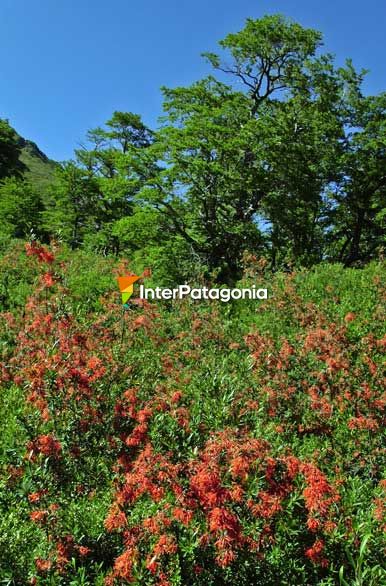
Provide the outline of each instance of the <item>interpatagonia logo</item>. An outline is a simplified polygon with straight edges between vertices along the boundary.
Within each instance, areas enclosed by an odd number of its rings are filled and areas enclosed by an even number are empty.
[[[134,288],[134,283],[142,277],[135,275],[126,276],[118,277],[118,282],[119,288],[121,292],[122,303],[127,306],[127,302],[133,294]]]
[[[263,288],[257,288],[255,284],[248,288],[211,288],[205,287],[197,288],[193,288],[185,284],[172,289],[170,288],[145,288],[144,285],[140,285],[140,299],[160,300],[181,299],[189,297],[193,300],[219,300],[223,302],[228,302],[231,300],[248,299],[255,300],[261,300],[268,299],[268,290]]]
[[[198,288],[193,288],[186,284],[178,286],[172,289],[159,287],[153,288],[145,288],[142,283],[139,288],[139,299],[154,300],[162,300],[181,299],[189,297],[193,300],[219,300],[223,302],[228,302],[231,300],[245,299],[260,300],[268,299],[268,292],[266,288],[257,288],[256,284],[248,288],[210,288],[206,287]],[[133,284],[142,277],[135,275],[124,277],[118,277],[119,286],[122,296],[122,303],[127,306],[127,302],[133,293]]]

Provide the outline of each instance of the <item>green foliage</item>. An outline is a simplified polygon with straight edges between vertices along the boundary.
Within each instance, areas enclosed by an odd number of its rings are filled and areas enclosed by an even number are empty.
[[[21,242],[7,239],[4,243],[4,250],[1,251],[0,266],[0,312],[17,309],[21,310],[25,305],[27,299],[31,292],[32,288],[36,282],[37,274],[37,268],[31,265],[25,255],[24,245]]]
[[[43,225],[55,237],[67,242],[74,248],[80,244],[86,234],[93,231],[98,224],[98,215],[99,191],[96,182],[74,163],[70,162],[60,167],[56,173],[57,178],[46,198],[45,209],[42,215]]]
[[[386,185],[384,175],[384,170],[386,159],[386,93],[377,96],[363,97],[359,87],[352,88],[353,94],[350,101],[349,122],[351,127],[348,137],[348,143],[343,156],[343,178],[340,191],[336,197],[337,205],[332,209],[333,229],[331,236],[334,247],[339,246],[339,259],[349,265],[373,258],[384,251],[386,243],[386,225],[385,221],[386,199]]]
[[[41,195],[47,191],[54,181],[55,174],[58,164],[48,158],[37,148],[35,144],[28,141],[22,141],[23,146],[20,155],[20,159],[26,168],[23,175],[27,182],[33,185],[37,192]]]
[[[267,259],[272,270],[312,266],[327,260],[354,267],[383,256],[386,236],[385,163],[385,94],[365,96],[362,88],[365,71],[357,72],[349,59],[344,67],[337,67],[331,54],[321,52],[322,34],[278,15],[247,20],[243,29],[220,40],[218,53],[203,54],[213,67],[213,74],[186,87],[164,88],[163,116],[158,130],[149,129],[137,113],[116,111],[104,125],[88,131],[85,144],[75,151],[75,160],[56,166],[32,143],[19,137],[6,121],[0,121],[0,178],[17,177],[22,171],[29,182],[4,184],[0,215],[4,237],[24,238],[31,229],[41,240],[57,239],[71,246],[105,255],[129,253],[139,266],[153,264],[159,278],[196,279],[203,275],[231,285],[242,276],[244,255],[248,252]]]
[[[104,126],[89,131],[86,144],[75,152],[75,160],[57,165],[0,119],[0,421],[0,583],[9,585],[66,586],[116,585],[203,586],[263,584],[267,586],[376,586],[386,583],[383,560],[385,520],[384,433],[385,267],[382,258],[386,235],[385,164],[386,95],[363,96],[363,72],[356,72],[350,61],[338,69],[330,54],[321,54],[322,34],[277,15],[247,20],[244,28],[220,41],[220,53],[205,53],[215,73],[187,87],[163,88],[164,115],[157,131],[148,129],[138,114],[116,111]],[[173,300],[153,304],[132,299],[128,308],[122,306],[115,277],[129,273],[146,274],[146,286],[223,283],[269,287],[268,301],[201,302]]]
[[[3,235],[7,234],[11,237],[20,239],[27,238],[33,234],[41,238],[43,234],[41,228],[41,213],[43,209],[43,204],[39,195],[34,186],[25,181],[20,180],[13,177],[3,180],[0,184],[0,223],[2,227]]]
[[[114,276],[126,270],[111,258],[65,248],[53,250],[55,259],[35,243],[28,256],[14,243],[2,259],[2,277],[8,296],[0,316],[2,379],[0,418],[4,422],[0,451],[1,483],[0,579],[5,583],[27,584],[33,576],[39,584],[102,584],[107,576],[115,575],[117,584],[132,571],[138,584],[158,583],[149,566],[153,556],[173,584],[246,584],[288,585],[380,584],[385,578],[382,566],[384,495],[382,447],[382,352],[385,336],[385,266],[373,262],[364,269],[345,269],[340,265],[320,265],[309,271],[271,276],[262,262],[244,258],[246,272],[240,285],[267,284],[270,298],[264,302],[164,302],[123,311]],[[136,544],[125,564],[118,561],[132,542],[108,528],[117,523],[115,498],[126,515],[127,530]],[[214,521],[221,511],[239,524],[247,543],[228,524],[220,531]],[[156,544],[163,534],[176,541],[169,553],[157,554]],[[130,481],[139,493],[127,506],[122,489]],[[208,474],[211,470],[220,475],[220,486],[212,485]],[[299,469],[294,478],[286,476],[286,462]],[[206,486],[199,499],[193,488],[198,479]],[[175,519],[186,511],[190,515],[188,524]],[[229,544],[232,562],[221,561]],[[60,447],[42,442],[53,436]],[[256,539],[259,550],[247,549]],[[221,498],[214,506],[209,499]],[[44,280],[48,272],[54,281]]]
[[[22,162],[20,161],[21,147],[19,143],[18,136],[14,130],[9,124],[7,120],[0,119],[0,180],[10,176],[15,175],[20,177],[25,168]]]
[[[329,248],[333,218],[342,217],[347,233],[350,216],[339,213],[351,201],[346,182],[355,178],[343,161],[350,148],[349,105],[362,80],[349,64],[343,69],[335,69],[331,55],[315,55],[321,40],[320,33],[305,29],[279,16],[270,16],[254,21],[249,19],[241,32],[227,36],[219,45],[231,54],[223,59],[214,53],[206,55],[215,69],[229,76],[230,86],[212,77],[186,88],[164,89],[166,115],[149,151],[156,163],[163,162],[158,171],[149,177],[146,187],[139,193],[143,201],[170,218],[172,233],[184,238],[192,250],[211,271],[216,270],[220,281],[234,282],[241,274],[241,260],[245,251],[267,256],[273,268],[287,264],[310,265],[338,252]],[[382,225],[384,201],[372,214],[378,218],[377,226],[369,226],[376,249],[384,232]],[[351,107],[351,118],[358,119],[359,105],[355,102]],[[382,174],[376,167],[373,181],[382,183]],[[334,203],[331,199],[332,188],[338,193]],[[361,104],[361,109],[369,115],[369,107]],[[384,115],[378,108],[378,120],[383,121]],[[366,168],[360,165],[365,177],[369,177]],[[381,163],[383,155],[374,154]],[[356,165],[359,151],[355,148]],[[343,208],[337,205],[341,198]]]

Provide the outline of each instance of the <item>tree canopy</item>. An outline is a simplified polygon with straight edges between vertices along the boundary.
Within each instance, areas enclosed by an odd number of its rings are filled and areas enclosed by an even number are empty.
[[[295,265],[307,266],[326,260],[340,261],[348,266],[365,262],[382,252],[385,241],[385,116],[386,94],[365,96],[361,87],[365,71],[357,72],[349,59],[344,67],[336,67],[333,55],[322,52],[322,34],[278,15],[271,15],[256,20],[248,19],[242,31],[228,35],[219,42],[219,53],[203,53],[214,70],[211,75],[186,87],[162,88],[164,114],[157,129],[149,129],[137,113],[116,111],[104,126],[89,131],[82,147],[76,150],[74,160],[61,165],[49,190],[41,197],[43,208],[38,213],[41,234],[63,239],[73,247],[83,246],[117,254],[127,253],[141,263],[147,258],[159,266],[174,264],[180,267],[180,277],[188,278],[195,270],[229,284],[238,279],[242,272],[246,252],[265,257],[273,269]],[[0,179],[19,173],[17,150],[11,128],[2,120],[0,126]],[[3,198],[10,196],[8,188],[0,191]]]

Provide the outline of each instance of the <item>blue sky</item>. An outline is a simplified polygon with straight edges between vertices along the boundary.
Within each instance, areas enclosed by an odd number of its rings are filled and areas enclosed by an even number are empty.
[[[309,27],[323,31],[326,51],[336,53],[337,63],[343,63],[346,57],[352,57],[355,67],[371,69],[365,85],[367,93],[386,90],[385,28],[386,4],[380,0],[327,0],[189,0],[11,0],[0,0],[0,117],[8,118],[20,134],[35,141],[52,159],[61,160],[70,158],[88,130],[101,124],[109,118],[115,109],[140,113],[147,124],[154,126],[161,111],[160,86],[186,85],[209,73],[209,68],[200,56],[201,52],[216,49],[216,43],[228,33],[240,30],[247,17],[257,18],[268,13],[282,13]]]

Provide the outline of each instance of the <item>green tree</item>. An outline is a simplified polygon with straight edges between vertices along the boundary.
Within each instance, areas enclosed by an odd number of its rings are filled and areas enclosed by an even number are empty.
[[[87,233],[100,229],[99,214],[99,207],[101,198],[99,188],[96,180],[73,162],[68,162],[59,167],[56,173],[56,178],[45,200],[45,209],[42,215],[44,227],[48,233],[67,242],[74,248],[79,246]]]
[[[89,235],[88,241],[104,248],[118,252],[122,241],[116,236],[117,232],[114,228],[114,223],[123,218],[131,216],[134,212],[134,205],[133,198],[143,185],[145,180],[149,174],[149,165],[150,159],[143,153],[152,143],[152,133],[143,123],[138,115],[128,112],[120,112],[116,111],[110,120],[106,122],[105,128],[97,128],[90,131],[87,136],[87,145],[76,151],[76,163],[98,187],[99,192],[97,216],[98,224],[95,234]]]
[[[343,134],[343,120],[340,113],[343,81],[328,55],[315,57],[321,41],[320,33],[304,28],[279,16],[268,16],[258,20],[248,20],[244,29],[238,33],[229,35],[219,44],[228,54],[225,65],[218,54],[205,54],[219,75],[230,75],[230,84],[210,77],[187,88],[164,89],[166,115],[152,148],[155,161],[163,161],[164,165],[152,177],[142,195],[144,199],[170,218],[175,234],[185,239],[194,251],[210,269],[217,271],[219,280],[232,281],[240,276],[242,254],[247,249],[259,252],[268,249],[275,263],[278,248],[290,248],[290,256],[302,260],[320,257],[320,236],[315,226],[323,209],[325,188],[335,177],[336,160]],[[269,232],[262,229],[264,219],[268,222]]]
[[[348,266],[358,262],[365,262],[371,259],[385,247],[386,241],[386,92],[376,96],[363,96],[360,88],[361,78],[352,90],[349,101],[348,125],[344,155],[342,162],[342,178],[336,189],[335,202],[331,214],[333,229],[331,234],[333,256]]]
[[[151,144],[151,133],[142,122],[138,115],[122,112],[114,112],[113,116],[106,124],[106,128],[97,128],[87,133],[87,145],[75,151],[76,159],[61,166],[57,173],[56,179],[45,201],[44,224],[49,233],[59,236],[74,248],[84,244],[90,247],[118,253],[121,242],[114,227],[115,222],[133,214],[133,197],[143,183],[146,165],[140,155],[140,151]]]
[[[20,161],[21,147],[16,133],[9,124],[7,120],[0,119],[0,180],[4,178],[16,175],[20,177],[26,166]]]
[[[15,238],[26,238],[33,234],[41,238],[45,236],[41,223],[41,214],[43,209],[43,205],[40,197],[34,186],[13,176],[0,182],[0,224],[2,234]]]

